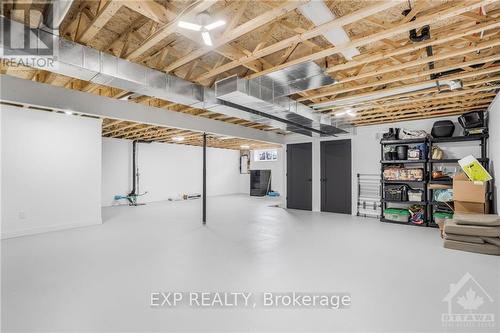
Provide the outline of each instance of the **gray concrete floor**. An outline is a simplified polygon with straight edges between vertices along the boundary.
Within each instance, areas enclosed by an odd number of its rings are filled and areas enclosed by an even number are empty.
[[[376,220],[335,214],[303,212],[271,207],[273,200],[236,195],[209,198],[208,225],[203,228],[199,222],[201,201],[155,203],[139,207],[113,207],[103,209],[104,225],[55,232],[2,241],[2,319],[2,331],[100,332],[191,331],[376,331],[412,332],[417,331],[445,331],[441,323],[441,315],[447,309],[442,300],[448,291],[449,284],[457,281],[467,272],[471,273],[495,300],[496,321],[500,320],[500,258],[443,249],[437,229],[380,223]],[[151,309],[149,293],[157,291],[248,291],[257,293],[270,291],[335,292],[349,292],[352,296],[352,308],[343,310],[307,309],[207,309],[175,308]],[[484,328],[471,330],[477,332],[498,330],[498,321],[495,328]]]

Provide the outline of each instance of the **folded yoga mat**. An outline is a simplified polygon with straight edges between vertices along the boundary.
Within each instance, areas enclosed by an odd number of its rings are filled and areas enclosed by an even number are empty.
[[[444,235],[444,239],[471,243],[483,244],[486,242],[481,237],[475,236],[459,235],[455,234],[445,233]]]
[[[500,226],[486,226],[464,225],[459,225],[453,220],[446,221],[444,229],[445,233],[460,235],[488,237],[500,237]]]
[[[486,237],[480,237],[486,242],[492,244],[496,246],[500,247],[500,238]]]
[[[450,240],[444,240],[444,246],[445,248],[458,250],[477,253],[495,255],[500,255],[500,247],[490,244],[479,244],[463,242],[456,241]]]
[[[457,224],[462,225],[468,225],[489,226],[500,226],[500,216],[492,214],[465,213],[455,212],[453,219]]]

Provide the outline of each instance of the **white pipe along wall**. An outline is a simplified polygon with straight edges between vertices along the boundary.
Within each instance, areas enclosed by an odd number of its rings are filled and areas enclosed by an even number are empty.
[[[182,194],[195,193],[201,194],[202,188],[202,147],[177,144],[155,143],[138,143],[137,147],[139,176],[139,192],[149,192],[143,196],[139,197],[139,203],[162,201],[177,197]],[[124,195],[130,192],[132,188],[132,141],[112,138],[103,138],[103,156],[102,205],[107,206],[127,203],[123,200],[113,201],[114,195]],[[241,193],[249,194],[249,174],[239,174],[239,160],[240,154],[238,150],[207,148],[207,195],[211,196]]]
[[[90,225],[101,223],[101,120],[58,113],[37,111],[13,106],[1,105],[1,157],[2,161],[1,176],[1,237],[5,238]]]

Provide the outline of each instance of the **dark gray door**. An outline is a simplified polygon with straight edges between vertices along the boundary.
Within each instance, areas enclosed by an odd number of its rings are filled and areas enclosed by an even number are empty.
[[[351,214],[351,187],[352,183],[351,162],[351,140],[336,140],[332,141],[325,141],[321,142],[321,210],[328,212]]]
[[[287,207],[293,209],[312,210],[312,143],[304,143],[302,144],[293,144],[287,145]]]

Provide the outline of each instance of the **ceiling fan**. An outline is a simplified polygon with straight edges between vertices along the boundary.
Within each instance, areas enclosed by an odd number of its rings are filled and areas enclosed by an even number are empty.
[[[204,43],[208,46],[212,46],[213,45],[211,37],[209,31],[210,31],[225,25],[227,23],[223,20],[219,20],[209,23],[211,17],[209,13],[204,11],[196,15],[196,19],[198,22],[198,24],[185,21],[178,21],[178,27],[194,31],[201,31],[201,35]]]

